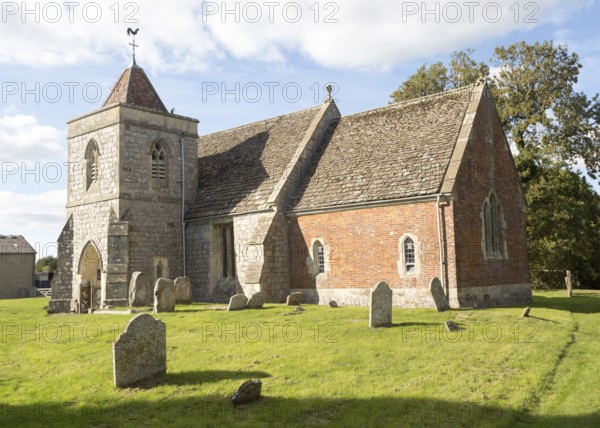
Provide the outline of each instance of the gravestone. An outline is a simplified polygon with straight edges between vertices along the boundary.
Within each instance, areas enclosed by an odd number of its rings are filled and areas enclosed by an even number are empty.
[[[568,295],[570,297],[574,296],[573,295],[572,280],[571,271],[569,270],[566,271],[567,277],[566,275],[565,279]]]
[[[299,306],[298,305],[295,309],[296,312],[303,312],[306,310],[303,307]]]
[[[336,301],[332,300],[330,301],[329,302],[329,307],[333,308],[337,308],[339,307]]]
[[[187,276],[184,277],[179,277],[175,279],[174,284],[176,299],[176,304],[192,304],[192,290],[191,285]]]
[[[143,380],[166,374],[166,326],[160,319],[155,320],[150,314],[140,314],[131,319],[125,328],[113,344],[113,368],[115,386],[120,388],[129,386]]]
[[[154,313],[167,312],[173,312],[175,309],[175,297],[174,284],[172,280],[164,278],[159,278],[156,282],[154,290]]]
[[[446,330],[449,332],[454,332],[460,330],[460,327],[453,321],[449,320],[445,322],[445,324]]]
[[[531,309],[530,307],[526,307],[523,312],[522,315],[522,317],[529,317],[530,309]]]
[[[392,322],[392,291],[388,285],[383,281],[380,281],[370,293],[370,307],[369,326],[372,327],[390,326]]]
[[[264,301],[261,292],[257,292],[253,294],[252,294],[248,300],[247,307],[250,309],[258,308],[262,308],[264,304]]]
[[[243,383],[236,392],[232,395],[231,400],[234,405],[246,404],[252,402],[260,397],[262,384],[261,380],[257,379],[254,380],[250,380]]]
[[[434,277],[431,281],[429,287],[429,291],[431,292],[437,311],[441,312],[449,309],[448,299],[444,292],[441,282],[438,277]]]
[[[134,272],[131,278],[129,289],[129,306],[134,307],[148,306],[148,305],[152,304],[152,294],[149,281],[147,276],[142,272]]]
[[[297,306],[301,304],[302,298],[302,292],[294,292],[287,296],[286,303],[286,305],[291,306]]]
[[[228,311],[231,311],[245,309],[248,305],[248,298],[243,294],[236,294],[230,298],[228,309]]]

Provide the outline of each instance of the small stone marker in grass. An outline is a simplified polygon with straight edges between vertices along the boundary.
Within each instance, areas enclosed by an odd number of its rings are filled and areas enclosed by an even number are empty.
[[[294,292],[287,296],[286,303],[286,305],[291,306],[297,306],[301,304],[302,298],[302,292]]]
[[[133,317],[113,344],[113,369],[115,386],[121,388],[129,386],[143,380],[166,374],[166,325],[160,320],[155,320],[150,314],[141,314]]]
[[[231,311],[245,309],[248,305],[248,298],[243,294],[236,294],[230,298],[228,309],[228,311]]]
[[[369,327],[373,328],[377,327],[390,326],[392,322],[392,291],[388,285],[383,281],[380,281],[371,292],[370,297],[370,308]]]
[[[445,324],[446,330],[449,332],[454,332],[459,330],[460,329],[458,325],[453,321],[449,320],[445,322]]]
[[[232,395],[231,400],[234,405],[246,404],[251,402],[260,398],[262,383],[260,379],[253,379],[255,380],[250,380],[243,383],[236,392]]]
[[[329,302],[329,306],[332,308],[337,308],[339,307],[336,301],[332,300],[330,301]]]
[[[530,309],[531,309],[530,307],[526,307],[523,312],[522,315],[522,317],[529,317]]]
[[[572,282],[571,271],[569,270],[566,271],[567,277],[566,275],[565,279],[568,295],[570,297],[574,296],[573,295]]]

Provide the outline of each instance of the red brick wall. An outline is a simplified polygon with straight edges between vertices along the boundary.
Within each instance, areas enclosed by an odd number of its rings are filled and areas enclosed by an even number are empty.
[[[314,214],[288,218],[288,236],[290,248],[290,288],[347,288],[371,288],[379,281],[384,280],[392,287],[415,287],[426,288],[433,277],[440,276],[437,218],[435,201],[408,204]],[[420,261],[420,275],[416,278],[401,278],[398,269],[398,262],[401,258],[399,241],[405,233],[410,233],[418,239],[421,248]],[[325,274],[319,274],[316,280],[308,271],[306,261],[313,238],[323,238],[327,247],[331,248],[330,271]],[[453,235],[452,205],[448,204],[444,209],[444,217],[447,227],[446,239],[451,252],[449,260],[453,260]],[[450,285],[455,284],[455,275],[454,262],[450,261],[449,266]]]
[[[485,92],[476,114],[472,132],[472,138],[468,144],[457,176],[455,188],[455,230],[457,238],[457,261],[456,265],[459,287],[470,287],[529,283],[526,237],[526,222],[524,202],[517,173],[496,112]],[[489,194],[491,190],[495,191],[498,201],[502,204],[505,222],[505,239],[508,249],[508,260],[484,260],[481,242],[482,238],[482,228],[481,211],[484,200]],[[492,144],[486,142],[485,131],[489,126],[493,134]]]

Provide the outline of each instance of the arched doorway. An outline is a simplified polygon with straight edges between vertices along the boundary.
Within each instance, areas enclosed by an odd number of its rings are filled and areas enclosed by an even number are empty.
[[[82,310],[86,310],[90,308],[98,307],[100,305],[102,296],[101,287],[101,283],[102,261],[98,249],[94,243],[90,242],[84,247],[81,256],[79,266],[80,284],[79,301]]]

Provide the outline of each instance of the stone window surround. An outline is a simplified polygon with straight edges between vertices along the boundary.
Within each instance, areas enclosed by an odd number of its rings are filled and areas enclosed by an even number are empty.
[[[397,265],[398,273],[401,278],[414,278],[418,276],[420,272],[420,254],[421,254],[419,241],[415,235],[411,233],[405,233],[400,237],[399,241],[398,250],[399,258],[397,261]],[[414,267],[413,271],[409,272],[406,271],[406,264],[404,247],[405,245],[405,241],[409,238],[413,240],[414,246]]]
[[[153,141],[150,146],[149,153],[149,159],[150,163],[149,165],[150,177],[152,181],[161,185],[161,187],[167,187],[169,178],[169,170],[170,172],[169,164],[171,157],[169,148],[164,139],[160,138]],[[158,155],[163,154],[164,156],[164,176],[161,176],[158,170],[159,166],[157,162],[155,166],[154,153],[158,151]],[[156,176],[154,171],[156,167]]]

